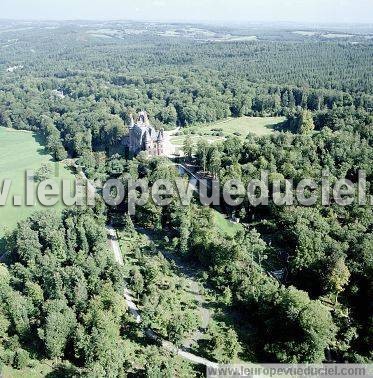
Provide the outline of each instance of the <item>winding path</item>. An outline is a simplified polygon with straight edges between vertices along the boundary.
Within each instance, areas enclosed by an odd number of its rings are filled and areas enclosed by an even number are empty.
[[[162,347],[167,350],[173,352],[191,362],[195,364],[200,364],[209,367],[218,367],[218,364],[201,357],[188,352],[182,349],[178,349],[170,342],[161,339],[150,329],[146,329],[145,332],[148,337],[161,343]],[[123,265],[123,259],[117,237],[116,231],[111,225],[107,225],[107,232],[110,245],[114,253],[115,259],[119,265]],[[129,310],[134,317],[137,324],[141,324],[142,319],[138,308],[134,302],[131,293],[126,287],[124,290],[124,297],[129,309]]]
[[[217,368],[218,364],[178,348],[170,342],[161,339],[156,335],[154,331],[150,329],[146,329],[145,332],[148,337],[156,341],[160,342],[163,348],[174,353],[187,360],[195,364],[203,365],[209,367]],[[109,243],[114,254],[116,262],[120,265],[124,266],[123,258],[118,240],[116,231],[112,225],[107,225],[106,227]],[[142,320],[139,310],[134,301],[130,291],[125,287],[123,295],[130,312],[134,317],[137,324],[141,324]],[[83,171],[81,171],[80,175],[86,183],[87,187],[87,195],[95,197],[96,193],[96,189],[92,182],[88,179]]]
[[[201,320],[201,327],[190,337],[183,342],[183,346],[186,348],[190,348],[193,343],[197,342],[202,339],[204,334],[201,331],[201,329],[207,329],[211,319],[211,315],[209,310],[205,306],[205,301],[201,293],[201,288],[199,283],[196,279],[197,272],[190,265],[186,264],[182,259],[175,255],[171,253],[164,250],[160,250],[163,256],[168,260],[173,262],[180,273],[185,276],[189,284],[189,288],[190,292],[195,296],[195,300],[198,304]],[[152,239],[152,234],[155,232],[139,227],[135,227],[137,231],[138,231],[144,235],[150,240]]]

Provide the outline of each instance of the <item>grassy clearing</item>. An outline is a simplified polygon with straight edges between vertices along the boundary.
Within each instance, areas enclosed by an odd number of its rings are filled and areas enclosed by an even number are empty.
[[[233,236],[235,235],[237,231],[243,230],[243,226],[241,224],[237,223],[230,222],[224,215],[217,211],[214,211],[214,222],[215,224],[218,228],[220,232],[228,236]]]
[[[228,136],[236,135],[243,139],[250,133],[260,136],[268,135],[274,132],[277,125],[278,125],[285,121],[285,117],[248,117],[244,116],[239,118],[230,118],[226,120],[214,122],[210,124],[194,126],[184,129],[185,134],[190,132],[194,140],[198,142],[198,139],[203,138],[210,142],[222,140]],[[171,144],[178,146],[182,146],[186,135],[180,134],[171,138]]]
[[[166,331],[162,325],[165,319],[169,319],[173,317],[173,310],[177,310],[178,304],[182,304],[183,310],[192,312],[196,320],[196,324],[200,324],[200,316],[198,312],[198,304],[196,298],[196,288],[195,282],[188,277],[178,266],[165,257],[165,255],[171,256],[169,252],[164,250],[165,241],[160,236],[159,231],[147,230],[142,234],[138,232],[129,236],[124,230],[118,232],[120,246],[126,269],[125,273],[129,278],[131,269],[141,269],[145,266],[145,271],[151,267],[154,271],[162,272],[156,280],[150,281],[157,286],[157,292],[164,298],[170,299],[158,304],[161,308],[158,314],[151,315],[152,321],[157,332],[163,333],[162,337],[167,338]],[[142,312],[144,309],[144,302],[140,295],[137,301],[137,305]],[[170,301],[174,302],[176,305],[169,309]],[[139,249],[136,253],[137,247]]]
[[[49,361],[43,362],[33,361],[33,367],[27,367],[23,369],[19,370],[6,366],[4,366],[1,372],[1,376],[5,378],[39,378],[49,376],[53,371],[52,364],[53,366],[53,361],[47,360]]]
[[[68,171],[62,163],[53,162],[51,156],[45,153],[43,146],[39,145],[37,137],[33,133],[20,131],[15,131],[0,127],[0,190],[2,187],[3,179],[12,179],[12,184],[8,198],[5,206],[0,208],[0,240],[6,230],[14,228],[19,221],[24,219],[31,215],[34,211],[46,209],[35,200],[34,206],[26,206],[24,197],[26,182],[26,170],[37,170],[44,163],[50,164],[53,168],[53,178],[57,183],[61,183],[63,179],[68,179],[73,182],[74,177],[70,171]],[[17,207],[13,206],[13,197],[16,195],[22,197],[22,205]],[[54,209],[58,212],[64,208],[61,199]]]

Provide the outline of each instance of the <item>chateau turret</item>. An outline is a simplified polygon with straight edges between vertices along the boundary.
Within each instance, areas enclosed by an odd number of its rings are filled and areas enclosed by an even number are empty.
[[[142,151],[146,151],[150,156],[156,156],[163,155],[164,134],[163,129],[158,131],[151,125],[146,111],[142,111],[138,113],[136,121],[134,121],[133,117],[134,116],[130,115],[130,123],[128,127],[129,135],[127,140],[127,144],[130,152],[136,155]]]

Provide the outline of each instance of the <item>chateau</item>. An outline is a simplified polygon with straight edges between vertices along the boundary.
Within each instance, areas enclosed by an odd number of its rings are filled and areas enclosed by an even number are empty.
[[[143,111],[138,114],[136,121],[134,120],[132,114],[131,116],[129,128],[129,135],[125,138],[125,143],[129,149],[130,153],[136,155],[142,151],[146,151],[149,156],[160,156],[164,154],[164,132],[162,128],[159,132],[152,126],[150,124],[147,113]]]

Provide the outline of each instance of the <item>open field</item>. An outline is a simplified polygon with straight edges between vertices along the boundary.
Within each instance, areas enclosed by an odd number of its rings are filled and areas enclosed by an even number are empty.
[[[244,116],[239,118],[230,118],[222,121],[218,121],[210,124],[194,126],[183,129],[181,131],[178,135],[171,137],[170,142],[175,146],[182,146],[187,133],[191,134],[192,138],[195,142],[202,137],[209,142],[212,142],[222,140],[227,136],[236,135],[243,139],[250,133],[260,136],[268,135],[275,131],[275,127],[285,121],[285,117],[248,117]]]
[[[53,361],[49,360],[43,361],[38,361],[34,360],[31,366],[25,368],[20,370],[12,368],[8,366],[4,366],[2,372],[2,376],[5,378],[22,378],[26,377],[31,378],[40,378],[48,376],[52,374],[53,368],[52,369]]]
[[[34,134],[29,132],[15,131],[0,127],[0,190],[2,187],[3,179],[12,179],[12,184],[8,198],[5,207],[0,207],[0,240],[6,229],[12,229],[19,221],[28,217],[35,211],[45,209],[41,204],[35,201],[35,206],[26,206],[24,197],[26,182],[26,170],[37,170],[44,163],[50,164],[53,168],[53,177],[58,183],[63,179],[69,179],[73,180],[74,176],[66,169],[62,163],[53,162],[50,155],[46,154],[43,147],[38,142]],[[17,207],[13,206],[13,196],[22,196],[22,205]],[[60,210],[64,207],[61,200],[54,209]]]
[[[217,211],[214,211],[214,221],[215,225],[219,228],[220,232],[224,235],[230,236],[234,236],[235,235],[237,231],[241,231],[244,229],[242,225],[238,223],[234,223],[230,221],[224,215]]]

